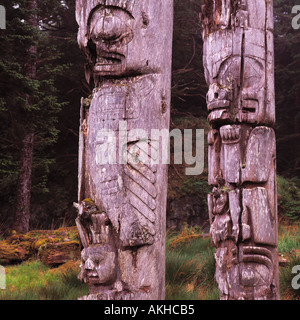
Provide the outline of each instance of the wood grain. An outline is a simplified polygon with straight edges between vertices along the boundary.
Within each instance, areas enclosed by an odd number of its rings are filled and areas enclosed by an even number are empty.
[[[210,231],[212,243],[216,248],[216,279],[218,283],[221,299],[270,300],[279,299],[277,238],[276,145],[275,134],[273,128],[275,121],[273,17],[273,1],[249,0],[230,1],[226,0],[205,0],[202,12],[202,19],[204,47],[203,57],[206,81],[209,87],[207,95],[208,119],[213,129],[208,135],[209,155],[209,181],[212,191],[208,196],[208,202],[211,227]]]

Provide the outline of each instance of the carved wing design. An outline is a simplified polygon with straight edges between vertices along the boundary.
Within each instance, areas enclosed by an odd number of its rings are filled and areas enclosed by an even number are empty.
[[[126,195],[128,201],[127,206],[126,218],[130,226],[127,232],[127,239],[130,246],[144,245],[153,243],[153,236],[155,235],[156,207],[156,199],[157,195],[156,182],[157,165],[151,163],[151,159],[155,161],[157,153],[148,139],[147,141],[136,141],[127,144],[126,152],[127,154],[127,163],[124,167],[124,184]]]

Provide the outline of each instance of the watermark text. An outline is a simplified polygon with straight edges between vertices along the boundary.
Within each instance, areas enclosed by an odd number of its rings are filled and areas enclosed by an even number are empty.
[[[292,14],[296,14],[296,15],[292,20],[292,25],[293,29],[297,30],[300,29],[300,5],[295,5],[292,9]]]
[[[118,130],[106,129],[102,129],[98,131],[94,143],[95,156],[96,164],[100,166],[110,164],[130,164],[134,165],[143,164],[147,165],[166,164],[174,163],[175,164],[185,164],[186,168],[185,171],[186,175],[199,175],[203,173],[204,167],[204,129],[186,129],[182,131],[178,129],[174,129],[170,131],[166,129],[152,129],[149,131],[142,129],[134,129],[128,130],[126,121],[119,121]],[[171,144],[173,152],[171,160]]]
[[[292,274],[297,274],[295,275],[297,276],[293,277],[292,282],[291,284],[293,289],[295,290],[299,290],[300,288],[300,265],[295,265],[292,269]]]
[[[4,6],[0,5],[0,29],[6,29],[6,10]]]
[[[6,272],[4,267],[0,265],[0,290],[5,290],[6,288]]]

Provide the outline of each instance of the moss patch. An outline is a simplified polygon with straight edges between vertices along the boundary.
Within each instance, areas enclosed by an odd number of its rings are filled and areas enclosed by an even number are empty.
[[[60,249],[64,252],[60,256],[64,256],[61,263],[68,261],[67,257],[66,250],[70,250],[68,255],[70,259],[76,258],[78,255],[79,247],[78,232],[76,227],[63,227],[56,230],[33,230],[24,235],[20,234],[14,233],[9,237],[6,240],[0,241],[0,264],[12,264],[36,257],[41,250],[39,248],[47,248],[48,256],[52,256],[49,252],[50,248],[54,250],[57,257],[59,256],[58,250]]]

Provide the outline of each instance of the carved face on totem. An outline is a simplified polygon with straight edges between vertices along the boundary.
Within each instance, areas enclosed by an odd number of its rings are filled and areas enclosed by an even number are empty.
[[[87,63],[85,67],[85,73],[88,83],[93,77],[95,86],[98,87],[105,77],[105,80],[116,79],[130,80],[139,76],[154,74],[162,74],[163,67],[171,61],[168,57],[167,61],[165,56],[171,56],[171,48],[166,46],[166,40],[170,36],[157,31],[156,25],[164,26],[169,29],[173,22],[170,15],[162,16],[163,10],[173,10],[166,1],[160,1],[159,7],[160,11],[157,10],[156,6],[149,5],[149,1],[123,0],[76,0],[76,19],[79,25],[78,36],[78,42],[81,49],[87,57]],[[157,48],[164,48],[164,55],[161,54],[161,50]]]
[[[108,284],[114,280],[116,268],[115,263],[115,252],[111,251],[110,246],[104,245],[94,245],[86,248],[82,250],[81,257],[82,260],[81,265],[81,271],[78,278],[86,283],[91,285],[104,284]]]
[[[207,25],[207,17],[202,18],[204,33],[206,40],[204,44],[204,60],[206,80],[209,86],[209,90],[207,94],[207,103],[209,114],[208,120],[212,123],[219,123],[223,124],[234,123],[240,123],[263,124],[270,125],[274,124],[274,98],[271,94],[270,88],[274,85],[271,81],[272,67],[272,56],[266,50],[268,40],[265,36],[265,31],[257,28],[257,26],[250,26],[248,21],[249,17],[246,1],[242,1],[240,5],[236,7],[231,7],[229,1],[222,1],[222,6],[219,11],[214,11],[217,16],[213,19],[219,23],[215,26]],[[268,78],[265,74],[269,74]]]
[[[112,236],[112,228],[111,223],[106,214],[100,212],[98,208],[91,199],[85,199],[78,205],[79,215],[76,220],[76,224],[78,228],[80,240],[84,248],[81,253],[81,271],[79,275],[79,279],[84,282],[91,285],[104,284],[110,283],[114,280],[116,269],[115,260],[116,256]]]
[[[213,195],[213,214],[216,215],[220,215],[224,213],[228,210],[228,192],[224,190],[220,189],[214,188],[212,193]]]
[[[242,56],[232,54],[232,47],[228,47],[228,55],[223,56],[217,52],[210,57],[211,60],[206,71],[209,85],[209,90],[207,94],[207,103],[209,114],[209,122],[231,123],[234,122],[263,123],[269,116],[266,112],[266,104],[269,103],[265,98],[267,89],[265,75],[265,60],[257,55],[253,57],[251,54]],[[218,34],[222,39],[222,33]]]
[[[90,62],[93,66],[93,74],[100,76],[106,76],[110,75],[112,76],[121,75],[126,69],[126,62],[128,50],[127,46],[129,42],[131,42],[133,38],[133,34],[132,27],[133,19],[131,15],[121,8],[100,6],[91,15],[89,22],[89,39],[88,46],[90,53]]]

